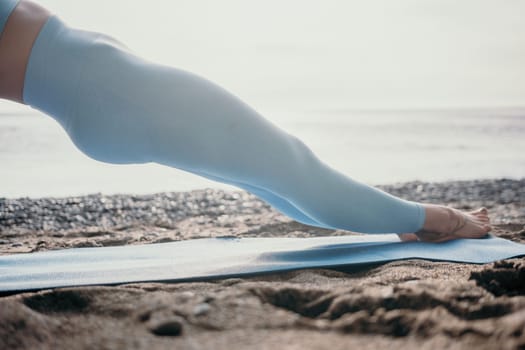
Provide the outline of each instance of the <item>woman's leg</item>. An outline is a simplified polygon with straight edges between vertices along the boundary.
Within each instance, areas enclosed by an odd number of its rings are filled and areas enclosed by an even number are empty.
[[[8,29],[4,35],[8,40],[0,40],[0,68],[3,78],[0,82],[0,97],[22,102],[22,95],[24,78],[28,59],[33,44],[41,28],[49,18],[50,14],[47,10],[29,1],[20,2],[16,0],[1,0],[0,29],[1,34],[9,19]],[[244,189],[256,195],[272,205],[278,210],[300,222],[308,225],[323,226],[300,211],[285,199],[260,188],[245,184],[229,182],[222,178],[205,175],[210,179],[231,184]],[[16,7],[16,11],[11,15],[11,13]]]
[[[93,158],[110,163],[138,163],[152,161],[198,174],[215,176],[229,182],[244,183],[284,198],[301,212],[323,226],[368,233],[395,232],[414,232],[423,228],[425,213],[421,205],[398,198],[353,180],[329,167],[318,159],[304,143],[271,123],[237,98],[211,82],[185,71],[151,63],[133,55],[112,39],[100,34],[70,29],[53,16],[43,28],[33,47],[27,70],[23,97],[25,102],[50,114],[62,124],[78,147]]]
[[[419,232],[424,235],[439,229],[442,234],[438,237],[455,238],[434,221],[448,221],[458,236],[479,236],[488,230],[481,223],[484,215],[468,214],[469,224],[458,225],[467,214],[450,213],[442,207],[436,208],[403,200],[353,180],[322,163],[301,141],[270,123],[241,101],[219,87],[195,75],[176,69],[149,63],[130,53],[114,40],[101,34],[75,30],[64,25],[56,17],[52,17],[43,28],[35,42],[28,62],[24,85],[23,101],[53,116],[64,127],[78,147],[93,158],[112,163],[139,163],[153,161],[224,181],[256,192],[273,205],[300,221],[324,227],[337,228],[363,232]]]

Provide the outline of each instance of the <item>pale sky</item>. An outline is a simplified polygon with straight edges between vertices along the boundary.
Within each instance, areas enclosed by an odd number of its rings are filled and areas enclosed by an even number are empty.
[[[273,0],[257,1],[235,0],[208,1],[198,0],[176,1],[91,0],[87,1],[41,0],[40,2],[73,26],[111,34],[141,55],[157,62],[190,70],[222,85],[255,107],[269,110],[301,112],[311,110],[381,108],[519,107],[525,104],[525,1],[469,0],[383,0],[337,1]],[[0,111],[11,108],[11,104],[0,102]]]

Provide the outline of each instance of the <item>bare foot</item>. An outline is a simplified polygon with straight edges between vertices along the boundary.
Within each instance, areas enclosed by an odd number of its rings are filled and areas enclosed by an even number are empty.
[[[425,205],[426,217],[423,229],[415,233],[409,233],[397,234],[402,241],[416,241],[441,242],[459,238],[480,238],[485,236],[491,229],[487,208],[481,208],[468,212],[463,212],[456,209],[438,205]]]
[[[423,229],[415,233],[418,239],[422,241],[433,242],[441,242],[459,238],[480,238],[485,236],[491,229],[487,208],[480,208],[474,211],[465,212],[445,206],[437,205],[424,204],[426,217]]]

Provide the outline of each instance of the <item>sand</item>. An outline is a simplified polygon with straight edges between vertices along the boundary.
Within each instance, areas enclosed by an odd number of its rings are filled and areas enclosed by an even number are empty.
[[[269,349],[374,349],[381,348],[404,349],[468,348],[485,349],[525,349],[525,257],[483,265],[408,260],[343,270],[305,270],[279,274],[191,283],[144,283],[59,289],[0,296],[0,349],[174,349],[227,349],[246,348]],[[253,236],[304,236],[345,234],[349,232],[324,230],[302,225],[283,216],[247,194],[234,195],[236,205],[229,214],[212,215],[213,199],[194,212],[171,222],[124,225],[120,222],[107,225],[44,229],[31,229],[27,222],[31,216],[8,225],[6,208],[0,238],[0,254],[9,254],[69,247],[138,244],[225,235]],[[516,215],[508,216],[509,210],[492,204],[491,217],[496,223],[493,234],[525,244],[525,222],[522,217],[524,209],[523,202],[504,203],[513,206]],[[4,209],[15,202],[3,201]],[[27,206],[19,208],[22,212],[31,212]],[[472,199],[473,206],[480,201]]]

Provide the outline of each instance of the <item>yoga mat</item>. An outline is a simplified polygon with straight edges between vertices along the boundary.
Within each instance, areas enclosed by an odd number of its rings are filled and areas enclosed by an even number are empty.
[[[309,268],[332,267],[385,262],[413,258],[469,263],[486,263],[507,258],[525,255],[525,245],[491,236],[484,239],[460,239],[443,243],[401,242],[395,234],[302,238],[222,238],[200,239],[156,244],[93,248],[78,248],[54,251],[0,256],[0,292],[31,290],[58,287],[156,281],[187,281],[223,277],[247,276],[255,274]]]

